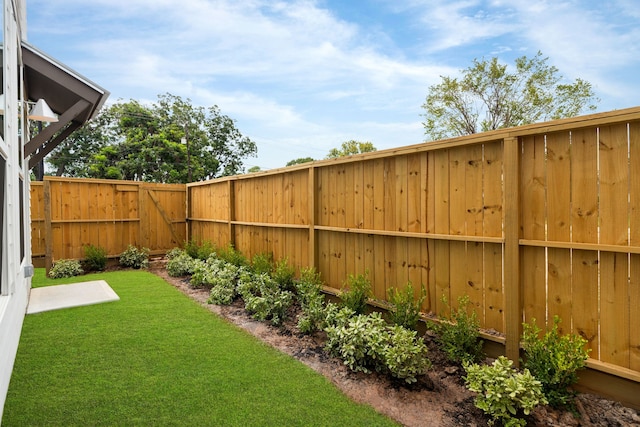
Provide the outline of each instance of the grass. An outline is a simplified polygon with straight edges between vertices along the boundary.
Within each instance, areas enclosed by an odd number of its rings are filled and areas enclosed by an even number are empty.
[[[55,280],[45,278],[43,269],[37,269],[33,282],[34,287],[101,279],[105,279],[120,297],[120,301],[35,314],[26,316],[1,425],[13,426],[162,425],[273,426],[394,425],[392,421],[367,406],[356,404],[345,396],[326,379],[294,359],[269,347],[242,330],[226,322],[191,300],[160,278],[145,271],[121,271]]]

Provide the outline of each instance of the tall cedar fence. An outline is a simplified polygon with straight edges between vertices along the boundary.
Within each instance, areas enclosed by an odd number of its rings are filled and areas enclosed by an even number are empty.
[[[186,225],[185,214],[186,194],[185,185],[158,184],[124,181],[45,177],[44,182],[31,182],[32,255],[35,264],[50,267],[53,261],[61,259],[81,259],[85,257],[84,250],[87,245],[98,246],[105,249],[109,257],[117,257],[130,245],[149,248],[152,254],[163,254],[172,248],[182,245],[186,239]]]
[[[298,269],[312,265],[319,272],[329,289],[340,290],[350,274],[368,274],[376,299],[385,300],[391,288],[403,288],[411,281],[416,292],[422,284],[428,293],[422,311],[444,316],[449,312],[443,297],[455,308],[458,297],[468,295],[488,339],[505,345],[506,355],[517,362],[523,322],[535,321],[540,328],[551,327],[556,314],[562,319],[561,330],[583,335],[590,350],[589,371],[615,375],[591,379],[592,389],[614,394],[617,399],[640,407],[637,391],[640,379],[640,107],[539,124],[302,165],[271,171],[186,185],[160,185],[135,182],[46,178],[44,183],[32,183],[31,195],[33,256],[37,259],[83,258],[83,245],[93,244],[106,248],[110,256],[118,256],[128,245],[145,246],[157,254],[183,244],[184,240],[209,241],[219,247],[231,244],[248,256],[271,252],[275,259],[285,258]]]
[[[507,356],[517,361],[523,322],[535,321],[542,329],[552,326],[555,314],[562,319],[561,330],[583,335],[591,352],[588,366],[637,383],[640,379],[640,140],[640,108],[629,109],[509,129],[349,157],[299,165],[283,169],[187,185],[189,238],[224,246],[229,243],[248,256],[271,252],[275,259],[285,258],[296,267],[313,266],[320,272],[326,285],[338,291],[350,274],[368,274],[376,299],[386,300],[390,288],[404,288],[410,281],[417,291],[422,283],[428,292],[422,311],[440,315],[448,313],[443,297],[455,308],[457,299],[467,294],[489,339],[505,344]]]

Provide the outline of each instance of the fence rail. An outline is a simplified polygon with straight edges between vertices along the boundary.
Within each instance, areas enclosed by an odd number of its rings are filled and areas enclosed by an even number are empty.
[[[129,244],[150,249],[152,253],[164,253],[171,248],[182,245],[186,238],[186,222],[185,218],[186,194],[184,185],[156,184],[122,181],[45,177],[44,182],[31,182],[32,254],[35,262],[50,267],[54,259],[80,259],[84,257],[84,247],[88,245],[100,246],[106,250],[108,256],[115,257],[124,251]]]
[[[552,326],[554,314],[562,318],[562,329],[585,337],[591,350],[590,366],[636,382],[640,379],[640,223],[640,107],[515,128],[338,159],[315,162],[282,169],[188,185],[188,237],[224,246],[230,242],[248,256],[270,251],[277,258],[287,258],[295,267],[315,266],[329,287],[340,289],[349,274],[368,273],[376,298],[385,300],[389,288],[424,284],[428,295],[422,310],[444,315],[443,295],[454,305],[458,297],[468,294],[484,328],[498,332],[496,340],[505,343],[507,355],[517,361],[523,321],[535,321],[541,327]]]

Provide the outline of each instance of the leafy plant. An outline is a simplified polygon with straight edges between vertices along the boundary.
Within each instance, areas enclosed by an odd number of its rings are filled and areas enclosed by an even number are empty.
[[[183,249],[179,248],[174,248],[167,252],[166,254],[166,258],[169,260],[171,260],[181,255],[186,254],[186,253]]]
[[[431,363],[427,356],[427,348],[423,340],[418,338],[416,330],[411,330],[399,325],[388,326],[389,337],[387,344],[383,347],[382,352],[384,362],[386,370],[395,378],[403,379],[408,383],[412,383],[417,381],[416,376],[424,374],[431,365]]]
[[[289,265],[287,258],[283,258],[277,262],[274,268],[272,275],[273,279],[280,284],[281,288],[289,290],[293,290],[294,284],[295,270],[293,266]]]
[[[324,296],[321,292],[322,286],[322,281],[319,274],[312,268],[305,268],[301,270],[300,277],[295,283],[295,288],[302,312],[299,317],[297,325],[301,332],[308,334],[315,332],[324,328],[326,319],[325,306],[324,304],[325,300]]]
[[[273,271],[273,257],[272,253],[259,253],[254,256],[251,263],[252,271],[256,274],[260,274],[264,273],[269,274]]]
[[[371,372],[380,363],[377,359],[381,356],[383,347],[388,339],[388,335],[386,331],[386,323],[379,312],[375,312],[370,315],[358,314],[350,318],[344,325],[329,326],[325,329],[327,336],[326,349],[331,353],[341,358],[345,364],[353,371]]]
[[[206,260],[211,254],[215,252],[215,248],[211,242],[207,240],[205,240],[200,243],[197,240],[193,239],[184,243],[184,249],[187,254],[194,259]]]
[[[423,284],[421,287],[419,296],[416,298],[412,284],[409,281],[407,285],[402,291],[395,288],[389,289],[388,293],[389,301],[393,307],[388,314],[388,318],[391,323],[410,329],[415,330],[420,318],[420,309],[426,297],[426,290]]]
[[[585,367],[590,349],[585,349],[586,339],[574,334],[560,335],[558,329],[561,319],[555,315],[553,327],[540,338],[540,330],[533,319],[531,324],[523,324],[523,347],[525,354],[523,364],[542,384],[543,391],[550,405],[556,407],[568,407],[573,408],[575,393],[569,388],[578,381],[577,371]]]
[[[248,267],[250,264],[247,259],[240,251],[236,250],[231,243],[225,248],[217,250],[217,256],[221,259],[227,262],[235,265],[239,267]]]
[[[448,356],[450,360],[456,363],[471,363],[479,361],[484,357],[483,350],[483,342],[479,337],[479,321],[475,312],[468,313],[469,297],[465,296],[458,298],[458,306],[457,310],[452,310],[450,321],[442,317],[439,323],[429,322],[429,327],[435,331],[438,336],[437,340],[443,350]],[[444,297],[443,302],[447,303]]]
[[[526,421],[520,415],[527,415],[538,405],[547,403],[546,399],[542,390],[542,385],[526,368],[521,374],[511,367],[514,362],[501,355],[492,365],[483,365],[464,363],[463,365],[466,372],[465,382],[468,389],[479,394],[475,397],[475,406],[482,410],[492,418],[488,424],[492,425],[497,421],[501,421],[505,427],[526,426]]]
[[[353,316],[350,308],[335,309],[333,305],[328,307],[328,312],[332,312],[332,318],[325,330],[327,334],[326,349],[332,354],[341,358],[345,364],[354,371],[370,372],[374,370],[385,373],[410,383],[417,382],[416,377],[425,373],[430,364],[425,343],[417,337],[417,332],[397,325],[391,326],[387,325],[379,312],[374,312],[368,315],[361,314]]]
[[[107,261],[107,254],[106,249],[99,246],[95,246],[90,244],[84,247],[84,251],[85,257],[82,263],[84,267],[85,271],[104,271],[106,267]]]
[[[79,261],[75,260],[67,259],[62,259],[54,263],[48,274],[50,278],[63,278],[76,276],[84,273]]]
[[[280,325],[286,318],[288,309],[291,305],[293,301],[293,293],[287,290],[281,289],[279,283],[277,282],[267,274],[254,275],[247,273],[240,275],[237,290],[242,297],[245,303],[245,309],[254,315],[252,316],[260,321],[270,320],[273,325]]]
[[[231,304],[237,295],[237,281],[244,267],[238,267],[232,264],[227,263],[221,260],[213,259],[210,257],[207,263],[210,269],[210,274],[208,283],[211,287],[210,296],[208,303],[223,305]]]
[[[139,249],[132,245],[128,245],[127,249],[120,255],[119,262],[121,266],[137,269],[143,268],[147,268],[150,249],[146,248]]]
[[[168,262],[166,267],[169,275],[173,277],[178,277],[190,275],[194,273],[197,264],[204,262],[200,260],[196,260],[190,256],[188,254],[185,250],[180,253],[175,252],[173,257]]]
[[[372,295],[371,284],[366,275],[358,274],[360,275],[349,275],[346,283],[343,287],[339,296],[343,306],[349,307],[351,309],[357,314],[364,314],[367,305],[367,301]]]

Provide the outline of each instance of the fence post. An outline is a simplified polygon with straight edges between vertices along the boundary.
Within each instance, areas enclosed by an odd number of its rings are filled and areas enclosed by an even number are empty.
[[[316,183],[316,170],[315,166],[310,166],[308,170],[308,192],[309,196],[308,211],[309,225],[308,248],[309,257],[308,262],[308,266],[315,268],[316,271],[319,271],[316,256],[317,251],[316,242],[316,229],[315,231],[316,220],[315,215],[317,198]]]
[[[232,178],[228,180],[228,227],[229,241],[232,246],[237,249],[235,239],[235,228],[233,222],[235,219],[235,184],[234,186],[235,179]]]
[[[505,351],[507,357],[513,361],[516,367],[519,363],[519,344],[522,328],[522,295],[520,275],[520,258],[519,247],[520,225],[520,155],[518,138],[513,137],[503,139],[504,189],[504,239],[505,243],[504,256],[504,277],[505,319],[506,346]]]
[[[51,198],[51,183],[45,176],[43,184],[44,214],[45,242],[45,265],[47,277],[53,264],[53,245],[52,238],[53,240],[52,225]]]

